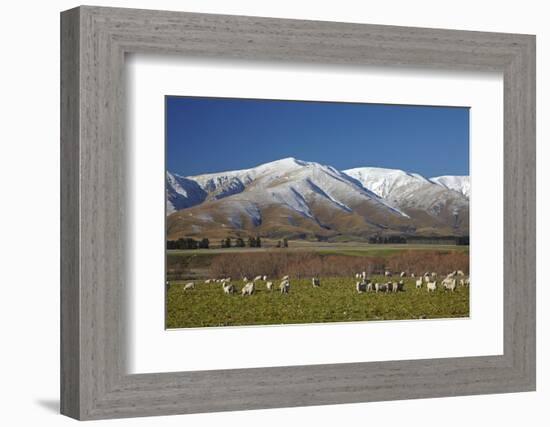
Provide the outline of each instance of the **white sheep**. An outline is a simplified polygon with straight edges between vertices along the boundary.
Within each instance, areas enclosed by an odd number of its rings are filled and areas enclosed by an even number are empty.
[[[320,279],[316,277],[315,277],[313,278],[312,279],[312,283],[313,287],[320,287]]]
[[[372,292],[373,290],[373,283],[371,283],[370,280],[367,284],[367,286],[366,291],[368,292]]]
[[[360,273],[356,273],[355,276],[356,280],[357,279],[361,278],[361,274]]]
[[[281,294],[288,294],[290,289],[290,282],[286,280],[284,281],[282,281],[280,285],[280,290]]]
[[[457,273],[457,275],[464,276],[465,276],[464,272],[462,270],[458,270]]]
[[[263,281],[267,281],[267,275],[264,275],[262,279]]]
[[[404,271],[400,273],[400,277],[402,278],[406,277],[406,273]]]
[[[248,280],[247,276],[244,276],[243,278],[243,282],[246,282],[244,283],[248,282]]]
[[[224,282],[223,289],[224,293],[227,294],[232,294],[236,292],[236,290],[233,284],[225,284]]]
[[[423,277],[425,282],[427,283],[431,280],[429,275],[424,275]]]
[[[368,292],[367,291],[367,283],[362,281],[358,281],[357,283],[356,281],[356,289],[358,293]]]
[[[422,288],[423,281],[420,277],[417,281],[416,279],[416,289],[418,289]]]
[[[435,292],[437,287],[437,281],[432,281],[434,282],[428,282],[427,285],[427,291],[430,292]]]
[[[253,280],[253,282],[255,282],[261,280],[262,280],[263,276],[264,275],[260,275],[256,276]]]
[[[266,283],[266,286],[267,290],[272,291],[273,289],[273,282],[270,281]]]
[[[186,291],[188,290],[195,289],[195,285],[194,282],[190,282],[188,283],[184,286],[184,290]]]
[[[431,278],[433,278],[433,279],[437,278],[437,274],[436,272],[432,272],[431,274]]]
[[[404,281],[402,280],[398,281],[400,282],[394,283],[393,284],[393,292],[402,292],[404,289]]]
[[[384,274],[385,277],[392,277],[392,273],[389,271],[385,271]]]
[[[455,291],[457,283],[456,279],[452,279],[450,280],[442,282],[445,289],[445,290],[449,290],[453,292]]]
[[[283,281],[287,281],[289,280],[289,276],[287,275],[285,276],[283,276],[281,280]]]
[[[374,288],[376,293],[381,292],[386,292],[387,288],[387,284],[375,283]]]
[[[251,296],[254,292],[255,290],[255,286],[253,282],[249,282],[243,287],[241,292],[242,296],[246,296],[247,295]]]
[[[364,281],[367,277],[367,272],[365,271],[364,270],[361,274],[361,277]]]
[[[415,278],[415,273],[413,273],[415,272],[411,273],[411,278]]]
[[[206,284],[210,284],[211,280],[212,279],[207,279],[203,282]]]

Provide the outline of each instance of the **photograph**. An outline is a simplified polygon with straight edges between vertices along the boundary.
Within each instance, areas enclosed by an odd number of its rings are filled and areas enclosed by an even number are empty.
[[[165,95],[165,284],[165,329],[280,325],[378,321],[469,318],[470,314],[470,161],[470,107],[462,106],[411,105],[321,101],[206,97]]]

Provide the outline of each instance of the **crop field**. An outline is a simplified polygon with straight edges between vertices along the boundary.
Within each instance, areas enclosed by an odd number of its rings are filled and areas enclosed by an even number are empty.
[[[256,292],[250,296],[241,296],[240,291],[244,282],[234,282],[238,293],[231,295],[224,294],[221,283],[213,283],[207,284],[196,282],[196,289],[184,290],[185,281],[171,281],[167,296],[167,309],[166,324],[167,328],[185,328],[252,325],[297,324],[307,323],[382,320],[451,318],[464,317],[469,316],[469,287],[459,287],[453,292],[444,290],[440,287],[434,292],[427,292],[425,283],[421,289],[416,289],[414,279],[405,279],[404,292],[390,293],[357,293],[355,286],[355,279],[338,277],[321,278],[321,287],[313,288],[310,279],[292,280],[289,294],[281,294],[278,289],[268,291],[263,281],[256,282]],[[374,276],[373,281],[385,282],[384,278]]]

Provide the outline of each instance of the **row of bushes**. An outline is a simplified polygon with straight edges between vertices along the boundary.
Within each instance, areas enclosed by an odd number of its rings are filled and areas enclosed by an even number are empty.
[[[386,270],[398,273],[403,271],[420,275],[428,271],[434,271],[440,274],[446,274],[454,270],[469,271],[469,253],[456,251],[448,252],[411,250],[384,257],[361,257],[341,255],[325,255],[312,252],[277,252],[220,254],[213,259],[209,269],[210,277],[253,277],[257,275],[267,275],[273,278],[277,278],[286,275],[297,278],[317,276],[333,277],[344,276],[350,277],[359,272],[365,271],[372,275],[381,274]]]

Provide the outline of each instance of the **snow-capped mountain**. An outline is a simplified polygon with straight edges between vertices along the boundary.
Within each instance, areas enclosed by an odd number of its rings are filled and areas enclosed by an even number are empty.
[[[431,181],[444,187],[451,190],[458,191],[469,199],[470,197],[470,176],[440,176],[436,177],[430,178]]]
[[[364,237],[377,233],[416,233],[419,229],[431,232],[452,233],[465,224],[458,222],[457,216],[466,217],[463,209],[468,209],[468,202],[465,196],[416,174],[409,174],[403,171],[375,168],[359,168],[341,172],[330,166],[290,158],[286,158],[248,169],[184,177],[171,173],[167,173],[167,199],[168,229],[170,236],[199,235],[203,234],[222,235],[232,232],[253,232],[267,236],[310,237],[332,237],[340,235],[350,235]]]

